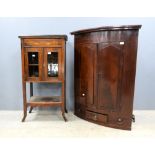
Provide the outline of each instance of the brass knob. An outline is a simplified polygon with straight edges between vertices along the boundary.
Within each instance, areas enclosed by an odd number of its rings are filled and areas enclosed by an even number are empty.
[[[124,120],[122,118],[118,118],[118,122],[122,122]]]
[[[84,92],[83,94],[82,92],[82,96],[85,96]]]

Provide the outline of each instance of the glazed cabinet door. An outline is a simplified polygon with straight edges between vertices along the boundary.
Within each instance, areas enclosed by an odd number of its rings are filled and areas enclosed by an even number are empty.
[[[42,56],[43,52],[42,48],[25,48],[24,52],[25,66],[24,65],[25,69],[24,71],[25,73],[25,80],[32,81],[38,81],[42,79]]]
[[[93,105],[93,85],[94,67],[94,51],[96,51],[96,44],[82,44],[75,47],[75,102],[75,113],[83,116],[84,115],[85,108],[90,105]]]
[[[123,51],[124,43],[116,42],[112,43],[102,43],[98,44],[97,59],[97,76],[96,80],[97,98],[96,104],[97,102],[97,108],[98,110],[108,112],[106,111],[111,111],[115,112],[120,110],[120,101],[121,81],[122,77],[123,57]]]
[[[62,61],[63,59],[61,53],[62,53],[62,49],[60,48],[44,48],[44,65],[43,63],[44,71],[44,76],[45,80],[49,81],[55,79],[59,79],[61,80],[63,66],[62,65]]]

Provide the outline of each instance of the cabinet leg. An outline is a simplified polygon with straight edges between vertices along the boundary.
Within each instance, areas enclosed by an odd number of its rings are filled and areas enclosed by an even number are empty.
[[[69,113],[68,112],[66,108],[65,106],[65,113]]]
[[[135,115],[132,115],[132,121],[135,122]]]
[[[62,91],[61,98],[63,102],[61,106],[62,116],[65,122],[67,122],[67,120],[65,116],[65,111],[67,114],[66,104],[66,100],[64,94],[65,94],[64,83],[63,81],[62,83]]]
[[[27,115],[24,114],[22,121],[23,123],[25,120]]]
[[[29,112],[30,114],[32,112],[33,108],[31,105]]]
[[[27,114],[27,106],[25,106],[24,109],[24,115],[22,119],[22,122],[24,122],[26,118]]]
[[[27,106],[26,93],[26,84],[25,80],[22,84],[23,86],[23,109],[24,115],[22,119],[22,122],[24,122],[27,115]]]
[[[61,106],[62,116],[65,122],[67,122],[67,118],[65,116],[65,110],[64,109],[66,108],[62,107]]]
[[[67,118],[65,117],[65,113],[62,113],[62,116],[65,122],[67,122]]]

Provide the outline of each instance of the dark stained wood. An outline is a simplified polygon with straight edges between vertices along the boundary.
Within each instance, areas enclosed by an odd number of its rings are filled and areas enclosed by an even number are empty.
[[[126,25],[128,26],[112,27],[102,27],[77,31],[70,33],[75,35],[74,42],[75,40],[75,65],[74,67],[75,71],[74,75],[75,79],[75,115],[79,116],[79,117],[92,122],[106,126],[120,129],[131,130],[132,116],[133,107],[134,87],[136,68],[137,45],[138,43],[138,32],[142,25]],[[84,96],[80,96],[84,93]]]
[[[97,122],[102,122],[100,123],[104,122],[102,123],[107,123],[108,119],[107,115],[95,113],[96,112],[86,111],[86,118],[91,121],[91,120]]]
[[[29,110],[30,114],[33,108],[33,107],[40,106],[60,106],[62,111],[62,115],[65,121],[67,121],[66,117],[65,116],[66,107],[65,94],[65,82],[66,84],[65,74],[66,70],[65,69],[65,48],[67,39],[67,35],[43,35],[41,36],[18,36],[21,40],[21,44],[22,68],[22,73],[23,93],[23,107],[24,115],[22,121],[23,122],[24,122],[27,115],[27,107],[30,106],[30,112]],[[42,82],[48,83],[61,83],[62,85],[62,92],[60,98],[62,99],[58,101],[54,100],[55,98],[51,97],[34,97],[33,94],[33,83],[44,83]],[[53,50],[58,52],[58,66],[59,68],[58,73],[58,77],[49,77],[47,76],[48,72],[47,53],[53,51]],[[29,82],[30,84],[30,101],[27,101],[26,96],[26,83]],[[28,58],[32,55],[38,59],[38,62],[33,61]],[[33,68],[31,72],[29,68]]]
[[[120,45],[119,42],[117,43],[110,43],[112,44],[106,43],[102,43],[98,44],[97,61],[97,93],[98,91],[97,100],[97,108],[103,110],[115,110],[115,111],[119,108],[119,104],[120,100],[118,96],[120,93],[120,85],[122,77],[123,57],[123,49],[124,45]]]
[[[71,32],[72,35],[75,35],[83,33],[97,32],[102,31],[111,31],[122,30],[120,31],[125,30],[137,30],[141,28],[141,25],[123,25],[121,26],[105,26],[94,28],[80,30]]]
[[[92,88],[93,82],[93,73],[94,75],[93,67],[92,67],[94,63],[94,52],[92,51],[96,50],[97,46],[93,44],[87,44],[83,46],[83,44],[82,44],[78,47],[77,52],[78,50],[77,54],[79,55],[78,60],[74,60],[78,63],[78,68],[75,68],[75,74],[78,73],[80,74],[76,75],[75,76],[75,95],[76,100],[75,105],[76,107],[76,101],[78,105],[79,104],[86,106],[87,104],[88,108],[90,106],[92,107],[94,102],[93,101],[93,86]],[[76,108],[77,112],[79,111],[79,108]],[[89,58],[88,56],[89,54]]]

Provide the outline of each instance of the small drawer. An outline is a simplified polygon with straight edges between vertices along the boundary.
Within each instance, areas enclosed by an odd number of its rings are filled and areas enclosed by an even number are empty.
[[[99,114],[94,112],[86,111],[86,118],[90,120],[97,121],[97,122],[106,123],[108,119],[108,116],[103,114]]]
[[[41,47],[48,47],[57,46],[61,46],[62,44],[62,40],[60,39],[24,39],[24,46],[28,46],[32,47],[30,46]]]

